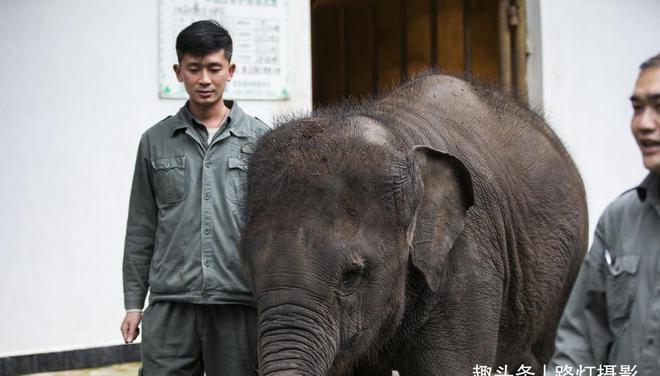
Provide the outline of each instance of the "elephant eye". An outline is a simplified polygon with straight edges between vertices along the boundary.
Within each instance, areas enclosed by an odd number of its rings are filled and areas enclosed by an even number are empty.
[[[365,280],[367,276],[367,269],[365,263],[353,263],[342,273],[342,277],[340,282],[338,294],[343,296],[347,296],[353,294],[361,284]]]

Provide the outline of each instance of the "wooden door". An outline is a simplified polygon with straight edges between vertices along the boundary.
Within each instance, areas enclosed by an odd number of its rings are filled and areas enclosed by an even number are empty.
[[[315,106],[335,103],[349,97],[357,97],[379,93],[421,72],[435,69],[446,73],[493,83],[499,83],[508,90],[524,91],[524,41],[524,12],[524,0],[311,0],[312,17],[313,101]]]

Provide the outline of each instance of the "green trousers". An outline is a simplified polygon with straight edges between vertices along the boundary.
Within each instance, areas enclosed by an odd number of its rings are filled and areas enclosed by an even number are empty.
[[[236,304],[216,305],[203,305],[168,302],[155,302],[145,310],[142,322],[142,368],[139,375],[148,376],[191,376],[195,375],[220,376],[255,376],[257,367],[256,346],[256,330],[257,321],[255,309],[249,306]]]

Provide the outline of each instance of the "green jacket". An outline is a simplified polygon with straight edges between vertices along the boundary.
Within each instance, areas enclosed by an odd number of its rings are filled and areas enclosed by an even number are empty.
[[[207,146],[205,128],[193,119],[186,105],[173,117],[169,117],[152,127],[142,135],[137,156],[131,194],[123,261],[124,300],[126,309],[142,309],[149,290],[150,302],[162,300],[203,304],[254,304],[248,282],[242,272],[238,249],[243,217],[247,162],[258,139],[269,129],[264,123],[245,114],[237,104],[226,101],[231,110],[225,125]]]
[[[616,375],[632,375],[634,366],[638,376],[660,375],[660,176],[651,173],[639,187],[626,193],[610,204],[598,222],[592,246],[585,259],[559,325],[556,341],[556,352],[548,366],[548,375],[581,375],[598,374],[598,367],[613,366]],[[557,372],[559,366],[566,372],[571,368],[573,373]],[[580,366],[584,372],[579,373]]]

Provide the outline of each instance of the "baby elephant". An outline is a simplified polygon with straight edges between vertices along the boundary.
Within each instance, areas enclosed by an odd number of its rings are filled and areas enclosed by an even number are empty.
[[[552,354],[555,329],[587,246],[587,217],[584,188],[578,171],[564,147],[542,118],[505,96],[449,76],[430,74],[412,80],[377,100],[320,110],[310,116],[287,120],[262,138],[252,156],[248,169],[245,226],[240,256],[256,297],[259,317],[259,371],[262,376],[389,375],[394,368],[401,376],[470,375],[479,367],[507,367],[510,374],[529,367],[537,373]]]

